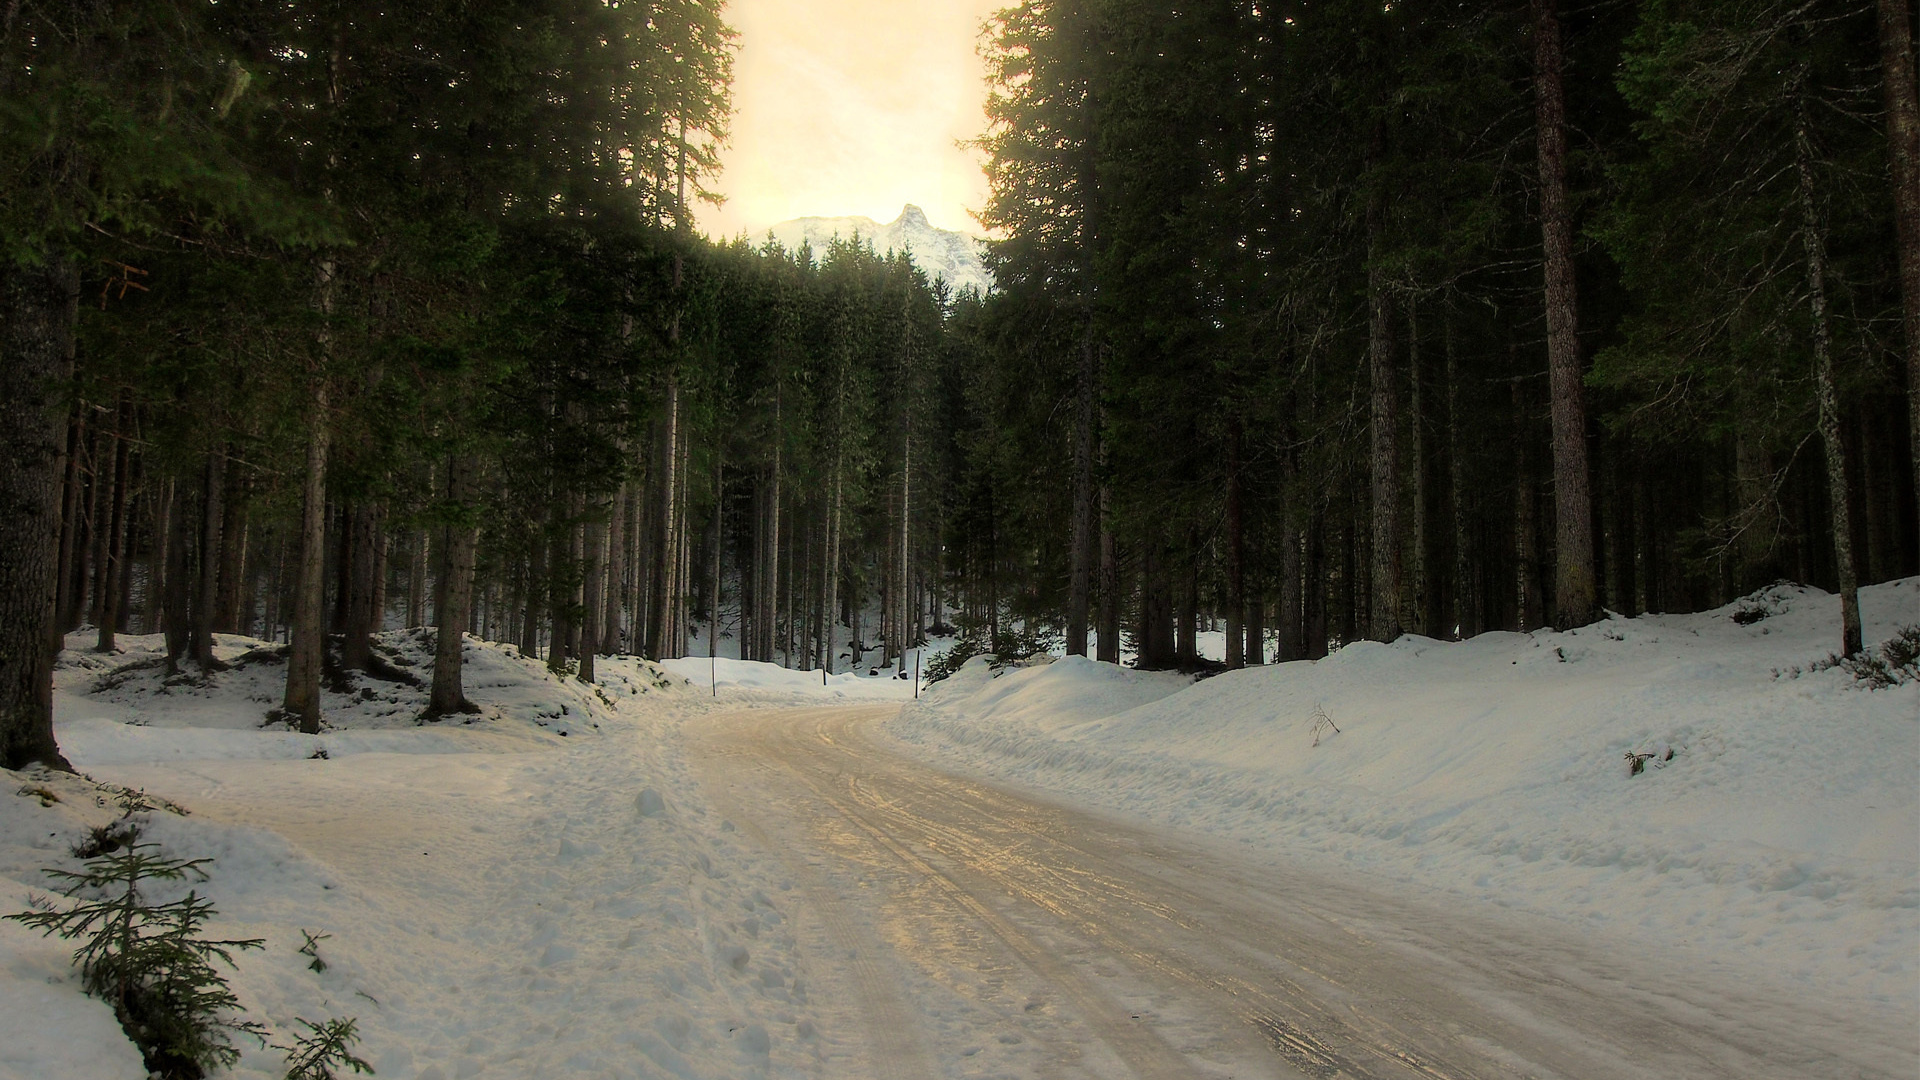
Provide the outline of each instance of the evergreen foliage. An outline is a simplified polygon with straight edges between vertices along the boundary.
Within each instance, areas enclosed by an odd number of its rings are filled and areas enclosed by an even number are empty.
[[[354,1074],[374,1075],[375,1071],[367,1062],[352,1054],[351,1048],[359,1042],[355,1020],[351,1018],[333,1018],[318,1024],[299,1017],[296,1021],[307,1030],[289,1047],[277,1047],[287,1052],[285,1080],[335,1080],[341,1070],[350,1070]]]
[[[1229,664],[1310,658],[1367,635],[1465,636],[1583,619],[1581,588],[1620,613],[1712,607],[1780,577],[1836,588],[1920,571],[1920,524],[1895,219],[1876,10],[1838,0],[1649,0],[1596,6],[1027,0],[995,14],[986,31],[992,294],[959,294],[859,239],[817,249],[694,235],[688,207],[714,195],[735,43],[719,0],[321,8],[118,0],[9,8],[0,47],[0,531],[0,655],[25,657],[0,684],[0,765],[56,763],[45,642],[71,630],[166,632],[171,666],[216,678],[215,632],[288,639],[288,721],[318,728],[323,667],[345,682],[377,674],[376,629],[435,625],[440,641],[429,720],[472,711],[459,683],[463,632],[511,641],[586,679],[596,654],[705,652],[709,625],[753,659],[841,671],[904,660],[932,623],[977,624],[981,639],[1050,633],[1112,661],[1130,639],[1143,666],[1198,668],[1200,631],[1225,630]],[[1565,152],[1539,129],[1555,55]],[[1584,444],[1591,521],[1581,536],[1572,457]]]
[[[239,1004],[218,965],[232,968],[234,952],[263,948],[261,939],[220,940],[201,937],[202,926],[215,912],[211,902],[194,891],[172,901],[154,902],[142,890],[156,882],[206,881],[206,859],[173,859],[158,855],[158,844],[136,842],[88,861],[80,872],[49,868],[42,872],[61,883],[60,892],[78,902],[62,911],[53,907],[5,916],[51,936],[80,941],[72,957],[88,993],[109,1003],[130,1039],[141,1049],[148,1070],[169,1080],[198,1077],[233,1064],[240,1057],[229,1038],[235,1032],[264,1038],[264,1027],[235,1015]]]

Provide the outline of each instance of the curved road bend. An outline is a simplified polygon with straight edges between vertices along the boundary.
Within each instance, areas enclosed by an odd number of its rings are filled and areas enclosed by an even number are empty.
[[[1602,1080],[1914,1078],[1917,1063],[1915,1018],[1796,999],[1771,988],[1689,973],[1647,951],[1605,947],[1561,924],[1384,894],[1366,885],[1269,864],[1192,836],[1118,822],[936,770],[895,753],[870,733],[896,706],[742,711],[711,716],[688,728],[695,764],[718,810],[782,859],[806,902],[795,916],[815,974],[815,1002],[836,1001],[859,1039],[832,1049],[832,1075],[886,1080],[979,1076],[1417,1080],[1524,1077]]]

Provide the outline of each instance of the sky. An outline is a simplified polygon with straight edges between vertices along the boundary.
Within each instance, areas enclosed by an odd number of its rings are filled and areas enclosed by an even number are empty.
[[[977,52],[979,24],[1009,0],[731,0],[725,17],[740,34],[735,72],[733,134],[716,189],[728,198],[722,208],[703,207],[698,222],[710,236],[725,237],[803,216],[868,216],[882,223],[892,221],[907,202],[920,206],[935,227],[979,232],[968,212],[982,206],[988,192],[977,153],[954,144],[984,131],[985,67]]]

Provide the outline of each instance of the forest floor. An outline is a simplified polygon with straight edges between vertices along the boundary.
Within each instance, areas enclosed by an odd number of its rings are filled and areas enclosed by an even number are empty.
[[[1782,586],[1715,613],[1613,620],[1576,632],[1352,645],[1323,661],[1191,679],[1065,660],[996,671],[978,660],[915,703],[911,680],[794,673],[738,661],[602,661],[598,687],[556,678],[510,647],[468,642],[467,690],[484,712],[463,722],[416,725],[431,634],[394,630],[379,640],[400,681],[357,680],[326,697],[331,730],[314,737],[259,726],[284,670],[256,641],[221,638],[220,655],[237,666],[206,683],[164,679],[153,638],[123,638],[121,654],[64,653],[55,713],[62,747],[90,779],[18,774],[0,798],[0,890],[10,911],[47,892],[40,868],[77,866],[70,845],[120,812],[102,784],[135,787],[190,812],[148,811],[145,835],[174,856],[209,857],[216,935],[267,939],[232,975],[243,1006],[286,1038],[302,1019],[355,1016],[377,1075],[424,1080],[519,1077],[1298,1076],[1912,1076],[1920,1066],[1920,683],[1870,691],[1840,670],[1806,671],[1831,649],[1832,597]],[[79,994],[64,944],[0,922],[0,1078],[135,1080],[145,1074],[106,1007]],[[1869,641],[1920,621],[1920,578],[1866,590]],[[279,1076],[279,1054],[244,1040],[237,1077]]]

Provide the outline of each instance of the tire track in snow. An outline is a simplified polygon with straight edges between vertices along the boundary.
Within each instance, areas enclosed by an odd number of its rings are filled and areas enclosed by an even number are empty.
[[[820,920],[835,964],[849,971],[867,1047],[869,1074],[875,1078],[936,1076],[938,1072],[922,1040],[914,1017],[902,1004],[905,996],[897,973],[876,954],[872,935],[857,925],[811,863],[785,846],[774,842],[756,820],[733,800],[733,783],[710,777],[706,785],[709,803],[724,819],[736,822],[743,832],[763,849],[776,855],[806,900],[809,913]],[[764,776],[765,766],[755,766]]]

